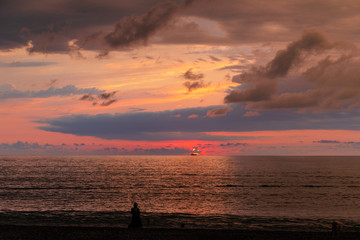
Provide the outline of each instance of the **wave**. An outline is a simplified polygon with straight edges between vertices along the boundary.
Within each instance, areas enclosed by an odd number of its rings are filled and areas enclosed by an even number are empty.
[[[216,185],[216,187],[227,188],[237,188],[246,187],[243,185],[236,185],[230,184],[226,184],[224,185]]]
[[[311,188],[331,188],[335,186],[321,185],[303,185],[300,187]]]
[[[280,188],[285,186],[279,185],[272,185],[262,184],[264,185],[260,185],[259,187],[264,188]]]

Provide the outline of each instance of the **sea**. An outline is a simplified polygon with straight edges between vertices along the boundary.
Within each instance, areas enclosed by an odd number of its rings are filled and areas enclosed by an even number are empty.
[[[343,231],[360,231],[360,156],[340,156],[0,156],[0,225],[82,226],[120,227],[127,228],[131,218],[130,210],[134,202],[138,203],[144,228],[236,229],[251,230],[330,231],[332,222],[336,221],[342,225]]]

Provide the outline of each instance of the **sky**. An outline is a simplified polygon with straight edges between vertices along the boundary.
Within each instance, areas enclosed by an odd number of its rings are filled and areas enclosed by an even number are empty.
[[[132,0],[84,0],[80,1],[62,0],[3,0],[0,4],[0,73],[0,154],[129,154],[188,155],[193,147],[198,147],[202,155],[360,155],[360,32],[357,24],[360,20],[360,2],[356,0],[272,0]]]

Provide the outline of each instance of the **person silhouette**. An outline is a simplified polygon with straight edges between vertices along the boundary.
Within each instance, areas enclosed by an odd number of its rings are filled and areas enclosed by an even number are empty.
[[[141,228],[142,226],[142,222],[140,216],[140,208],[139,210],[138,205],[135,201],[133,207],[131,210],[132,218],[131,217],[131,222],[128,227],[131,228]]]

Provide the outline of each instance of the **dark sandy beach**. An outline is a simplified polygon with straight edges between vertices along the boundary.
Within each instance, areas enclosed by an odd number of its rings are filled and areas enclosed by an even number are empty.
[[[45,239],[58,240],[75,239],[79,240],[98,239],[105,239],[109,240],[114,239],[164,239],[182,239],[186,240],[197,239],[232,239],[255,240],[262,240],[266,239],[271,240],[316,240],[334,239],[330,232],[307,232],[285,231],[257,231],[235,230],[183,229],[152,229],[148,228],[138,229],[131,229],[107,227],[65,227],[43,226],[10,226],[4,225],[0,227],[0,239],[3,240],[35,239],[40,240]],[[354,232],[343,232],[337,239],[343,239],[350,240],[360,239],[360,233]]]

